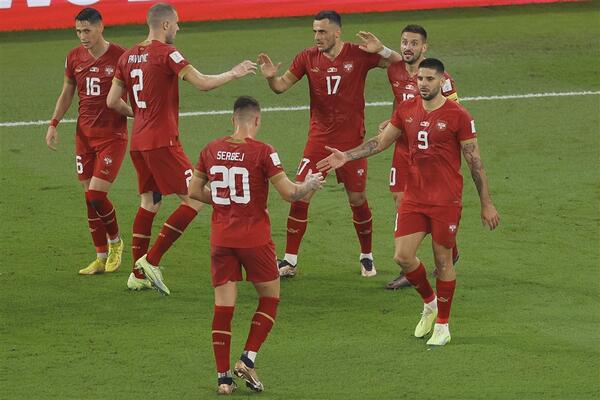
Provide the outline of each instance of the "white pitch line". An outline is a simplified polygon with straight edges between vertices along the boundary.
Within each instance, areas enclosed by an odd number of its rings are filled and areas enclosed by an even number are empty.
[[[540,98],[574,96],[579,96],[600,95],[600,91],[581,91],[577,92],[550,92],[506,95],[486,96],[464,97],[460,98],[461,102],[477,101],[500,100]],[[223,115],[231,114],[231,110],[212,110],[208,111],[183,112],[178,115],[181,117]],[[0,122],[0,127],[37,126],[47,125],[50,121],[46,120],[39,120],[37,121],[27,121],[5,122]],[[309,110],[309,106],[271,107],[262,108],[262,112],[296,111],[305,110]],[[366,103],[366,107],[373,107],[390,106],[393,102],[384,101],[382,102],[370,102]],[[75,123],[76,119],[63,119],[60,123]]]

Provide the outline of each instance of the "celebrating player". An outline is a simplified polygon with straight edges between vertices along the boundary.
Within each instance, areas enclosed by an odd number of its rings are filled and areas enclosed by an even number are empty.
[[[402,61],[394,63],[388,66],[387,71],[388,78],[394,95],[394,109],[399,104],[418,95],[417,82],[417,74],[419,63],[424,60],[427,49],[427,31],[420,25],[408,25],[402,30],[400,48],[402,57]],[[395,143],[392,164],[390,171],[390,190],[393,196],[397,209],[399,210],[408,174],[408,148],[405,136],[401,136]],[[444,71],[444,83],[442,87],[442,95],[450,99],[458,102],[458,97],[454,81],[448,73]],[[386,289],[395,289],[412,286],[403,274],[401,274],[386,284]],[[453,248],[453,254],[454,264],[458,259],[458,252],[456,244]],[[379,127],[380,131],[389,123],[389,119],[382,122]]]
[[[47,147],[55,151],[59,142],[57,126],[70,107],[76,90],[79,97],[79,105],[76,132],[76,170],[85,192],[89,228],[98,257],[86,267],[79,270],[79,274],[90,275],[105,272],[114,272],[119,268],[124,244],[120,237],[116,213],[113,205],[107,196],[121,166],[127,146],[127,122],[126,117],[107,108],[106,99],[119,57],[125,50],[116,44],[107,42],[103,36],[103,25],[101,13],[92,8],[83,8],[75,18],[76,33],[82,45],[69,51],[65,65],[65,76],[62,91],[58,99],[46,136]],[[131,115],[131,109],[127,108],[125,115]]]
[[[162,274],[158,266],[162,256],[182,233],[196,215],[202,203],[188,197],[187,185],[193,174],[192,166],[179,141],[178,118],[179,105],[178,78],[186,80],[199,90],[207,91],[223,85],[233,80],[255,72],[256,64],[250,61],[245,61],[226,72],[218,75],[205,75],[196,70],[173,45],[176,34],[179,29],[177,12],[172,6],[160,2],[149,9],[147,19],[150,34],[146,40],[124,53],[119,62],[107,101],[109,107],[122,112],[129,106],[120,98],[127,91],[134,116],[130,153],[138,178],[138,185],[141,201],[133,226],[132,251],[135,264],[127,284],[131,290],[140,290],[154,286],[163,294],[170,294],[168,287],[162,282]],[[162,195],[177,194],[182,203],[166,221],[151,251],[145,256],[151,236],[152,222],[160,206]]]
[[[212,337],[218,377],[218,394],[229,394],[236,388],[230,368],[231,321],[233,316],[237,293],[236,282],[242,280],[241,266],[245,267],[247,280],[253,283],[259,297],[258,307],[254,315],[244,351],[234,367],[234,373],[246,381],[246,385],[256,391],[263,391],[263,386],[256,373],[254,366],[257,353],[268,335],[274,323],[280,294],[280,284],[274,245],[271,238],[270,225],[267,209],[268,186],[270,181],[286,201],[297,201],[308,193],[320,188],[324,182],[321,173],[313,174],[309,171],[301,185],[290,181],[285,174],[277,153],[271,146],[256,140],[261,121],[259,104],[254,98],[243,96],[235,101],[233,118],[234,134],[210,142],[202,151],[190,185],[189,194],[192,199],[211,203],[213,207],[211,227],[211,270],[215,296],[215,301]],[[208,182],[211,188],[209,197],[205,186]]]
[[[341,17],[336,11],[321,11],[315,17],[313,23],[315,46],[298,53],[288,70],[281,76],[276,76],[280,64],[274,65],[266,53],[259,54],[259,62],[262,73],[274,93],[283,93],[306,75],[309,83],[310,97],[310,124],[307,143],[297,172],[296,181],[303,181],[308,171],[315,168],[316,162],[327,155],[324,146],[334,146],[344,150],[352,148],[362,143],[365,134],[364,121],[364,90],[366,77],[369,70],[376,67],[385,67],[388,59],[394,61],[402,59],[399,54],[386,48],[376,50],[372,44],[372,35],[362,32],[358,34],[364,42],[362,46],[341,41]],[[355,229],[360,243],[361,253],[359,258],[362,277],[376,276],[372,253],[372,215],[369,208],[366,194],[367,160],[355,160],[336,171],[337,181],[344,184],[352,212]],[[297,257],[301,241],[307,228],[309,203],[314,193],[310,193],[304,198],[292,203],[287,222],[287,240],[285,256],[279,263],[280,277],[294,277],[297,272]]]
[[[344,152],[333,148],[327,148],[333,153],[318,163],[319,170],[326,171],[339,168],[349,161],[367,157],[380,152],[388,147],[402,135],[407,136],[410,165],[404,196],[396,217],[395,248],[394,260],[400,265],[409,281],[422,297],[424,304],[422,316],[414,332],[416,337],[423,337],[430,332],[435,321],[434,331],[427,345],[445,345],[451,338],[448,323],[456,281],[456,274],[453,263],[452,252],[461,216],[463,183],[460,171],[461,160],[460,153],[461,149],[480,197],[482,223],[490,229],[495,229],[499,222],[499,216],[491,199],[476,137],[475,124],[469,113],[461,106],[443,96],[441,92],[445,81],[443,63],[436,59],[426,59],[419,64],[418,75],[418,85],[420,97],[408,100],[396,108],[389,123],[380,134],[360,146]],[[417,249],[428,232],[432,234],[433,252],[438,273],[436,285],[437,297],[429,283],[424,265],[416,256]]]

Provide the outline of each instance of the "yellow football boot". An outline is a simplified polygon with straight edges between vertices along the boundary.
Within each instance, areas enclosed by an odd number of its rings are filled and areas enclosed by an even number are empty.
[[[105,272],[113,272],[117,271],[121,264],[122,255],[124,247],[124,243],[122,239],[119,239],[119,242],[115,243],[109,243],[108,256],[105,267]]]
[[[103,273],[105,271],[106,259],[98,257],[85,268],[81,269],[78,273],[82,275],[90,275]]]

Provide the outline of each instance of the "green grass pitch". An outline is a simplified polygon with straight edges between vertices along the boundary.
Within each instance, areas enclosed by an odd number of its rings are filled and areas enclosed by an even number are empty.
[[[502,217],[500,229],[490,233],[481,227],[477,197],[469,175],[465,174],[465,201],[459,241],[461,252],[458,282],[451,323],[453,343],[429,352],[424,342],[411,336],[422,306],[413,290],[390,292],[382,287],[399,269],[392,261],[394,209],[387,185],[391,150],[370,160],[368,195],[374,215],[374,252],[379,275],[367,281],[359,276],[358,246],[344,192],[332,177],[311,204],[309,228],[301,249],[299,277],[282,282],[282,300],[276,325],[256,362],[267,391],[255,396],[242,387],[234,398],[289,399],[599,399],[600,314],[599,305],[599,168],[600,95],[463,102],[477,120],[483,157],[495,202]],[[216,382],[210,336],[212,301],[209,270],[209,209],[205,209],[163,261],[172,296],[164,299],[155,292],[129,293],[125,285],[131,262],[129,250],[119,273],[81,278],[76,272],[95,256],[87,230],[82,191],[75,177],[73,124],[60,124],[61,146],[55,154],[44,147],[45,126],[0,127],[0,394],[4,399],[209,399],[215,397]],[[600,90],[600,6],[592,3],[450,10],[344,16],[344,39],[353,41],[355,32],[364,28],[378,34],[388,45],[398,47],[400,29],[407,23],[422,23],[430,33],[430,55],[442,59],[457,82],[460,97]],[[0,122],[49,120],[61,86],[64,57],[77,42],[73,30],[0,34]],[[210,23],[183,23],[176,45],[203,73],[217,73],[264,50],[285,69],[298,50],[311,45],[311,17],[302,18]],[[238,95],[251,94],[265,106],[308,105],[306,79],[280,97],[270,92],[262,77],[249,77],[208,93],[200,93],[181,83],[181,111],[228,110]],[[306,138],[308,111],[264,113],[262,139],[275,145],[290,177],[294,172]],[[180,125],[184,146],[192,161],[206,142],[231,131],[228,115],[181,118]],[[128,158],[111,193],[127,245],[138,200],[133,169]],[[233,329],[232,358],[241,351],[256,302],[252,286],[242,284]],[[273,192],[270,201],[274,239],[280,255],[285,243],[285,221],[289,207]],[[128,47],[146,37],[145,26],[107,27],[105,37]],[[392,96],[383,70],[369,73],[366,101],[390,101]],[[390,107],[368,107],[366,113],[368,136],[390,113]],[[154,235],[178,202],[169,198],[155,220]],[[429,269],[433,265],[428,241],[419,252]],[[74,104],[67,117],[77,115]]]

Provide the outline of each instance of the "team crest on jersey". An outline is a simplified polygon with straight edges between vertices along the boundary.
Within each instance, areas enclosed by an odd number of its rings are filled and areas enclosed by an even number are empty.
[[[357,170],[357,175],[359,176],[363,176],[365,172],[365,170],[361,168]]]
[[[111,157],[109,156],[105,156],[103,160],[106,166],[110,166],[112,163],[113,162]]]
[[[447,125],[446,121],[441,120],[436,123],[436,125],[438,130],[442,131],[446,129]]]
[[[89,71],[95,73],[99,72],[99,68],[97,67],[91,67]]]
[[[457,225],[455,224],[450,224],[449,227],[449,232],[451,233],[455,233],[457,230]]]
[[[328,73],[337,72],[337,68],[335,67],[329,67],[327,70]]]
[[[405,87],[406,90],[410,90],[412,91],[416,90],[416,87],[415,86],[411,84],[407,84]]]
[[[351,62],[348,62],[344,63],[343,67],[346,72],[351,72],[353,69],[353,63]]]
[[[421,127],[429,127],[429,125],[430,125],[428,121],[422,121],[420,124]]]
[[[108,76],[112,76],[114,73],[114,67],[112,66],[109,66],[105,67],[105,74]]]

